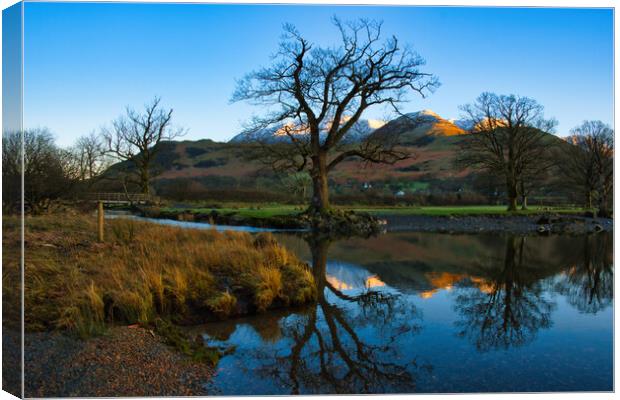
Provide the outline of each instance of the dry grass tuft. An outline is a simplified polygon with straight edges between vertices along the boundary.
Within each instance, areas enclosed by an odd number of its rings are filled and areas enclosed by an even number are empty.
[[[275,241],[271,235],[253,236],[247,233],[184,229],[121,219],[106,221],[106,243],[96,242],[95,217],[88,215],[47,215],[26,218],[25,307],[27,329],[36,330],[61,328],[86,336],[101,332],[109,322],[151,323],[157,318],[167,318],[178,323],[198,322],[196,317],[222,318],[292,304],[303,304],[317,299],[315,285],[308,267]],[[15,301],[18,297],[10,284],[19,278],[19,241],[11,240],[18,235],[16,218],[6,217],[4,223],[3,239],[6,264],[3,276],[5,286],[5,299]]]
[[[275,268],[271,268],[264,266],[260,266],[257,272],[257,284],[255,290],[255,302],[258,308],[258,311],[265,311],[273,302],[276,298],[282,298],[282,278],[280,270]]]
[[[207,307],[220,318],[225,318],[231,315],[235,310],[237,303],[236,297],[229,292],[225,291],[207,300],[206,303]]]

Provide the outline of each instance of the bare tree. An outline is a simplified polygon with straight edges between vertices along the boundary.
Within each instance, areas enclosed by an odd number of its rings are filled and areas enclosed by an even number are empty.
[[[118,118],[112,122],[111,128],[104,129],[103,134],[108,152],[121,161],[129,162],[130,166],[122,177],[125,190],[128,183],[138,184],[143,194],[150,194],[150,184],[153,177],[157,172],[153,168],[153,162],[158,150],[157,145],[163,141],[171,140],[184,134],[183,129],[174,129],[171,125],[173,109],[166,110],[160,106],[160,99],[156,97],[150,103],[146,104],[142,114],[128,107],[125,115]]]
[[[52,202],[68,194],[71,190],[75,181],[76,173],[75,165],[69,152],[59,148],[55,145],[53,136],[47,128],[30,129],[23,132],[23,148],[22,144],[22,133],[18,131],[3,134],[2,146],[3,208],[8,211],[15,208],[21,201],[21,180],[23,172],[24,184],[24,204],[33,213],[40,213],[48,209]],[[22,162],[22,150],[23,152],[23,165]]]
[[[543,114],[543,106],[530,98],[511,95],[499,95],[487,92],[480,95],[475,102],[461,107],[472,123],[471,133],[462,143],[461,151],[456,159],[459,164],[492,173],[499,176],[505,181],[508,206],[508,211],[515,211],[517,207],[517,199],[521,189],[525,190],[529,179],[539,176],[551,166],[549,151],[553,143],[548,133],[552,131],[556,123],[555,119],[544,119]]]
[[[435,77],[419,70],[426,62],[408,47],[401,47],[397,37],[381,40],[381,23],[365,20],[345,24],[334,17],[334,23],[341,33],[341,44],[336,47],[320,47],[312,44],[291,25],[284,25],[285,33],[272,65],[249,74],[239,82],[232,101],[249,101],[253,104],[276,108],[264,116],[254,118],[247,130],[248,133],[272,128],[276,134],[288,137],[287,141],[262,145],[262,159],[276,170],[308,171],[313,181],[313,195],[310,208],[322,213],[329,209],[328,174],[342,161],[353,158],[372,163],[392,163],[408,157],[408,153],[398,147],[398,140],[372,135],[358,144],[352,144],[343,139],[369,107],[380,105],[391,106],[396,110],[411,91],[423,95],[439,85]]]
[[[521,210],[527,209],[529,195],[536,189],[540,189],[541,185],[548,184],[552,181],[553,170],[554,172],[557,165],[557,157],[553,156],[556,147],[548,141],[524,155],[524,162],[519,162],[520,168],[517,175],[519,175],[518,188],[519,194],[521,198]]]
[[[3,132],[2,143],[2,195],[3,209],[4,213],[14,211],[20,207],[21,197],[21,189],[22,170],[22,144],[20,132]]]
[[[578,188],[583,194],[585,207],[592,208],[594,198],[598,201],[599,214],[604,217],[609,215],[608,207],[609,197],[613,189],[613,157],[614,145],[613,141],[614,131],[607,125],[600,121],[584,121],[581,125],[573,129],[567,140],[572,145],[564,146],[564,156],[562,160],[562,173],[571,186]]]
[[[103,137],[92,131],[90,134],[79,137],[71,150],[76,161],[78,170],[78,178],[82,181],[87,181],[91,184],[110,166],[109,159],[106,154],[106,144]]]

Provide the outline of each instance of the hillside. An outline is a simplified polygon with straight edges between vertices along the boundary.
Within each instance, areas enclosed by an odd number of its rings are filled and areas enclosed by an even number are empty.
[[[454,193],[468,190],[478,184],[468,170],[455,169],[453,163],[461,141],[466,133],[460,126],[467,122],[444,119],[429,109],[401,116],[387,123],[366,120],[360,121],[347,139],[348,143],[354,143],[371,135],[398,135],[412,157],[392,165],[366,165],[358,160],[348,160],[338,165],[330,174],[330,189],[334,194],[346,196],[365,196],[370,192],[380,196],[393,198],[401,195]],[[236,136],[227,143],[216,142],[209,140],[164,142],[160,144],[160,150],[156,158],[156,169],[160,172],[154,184],[157,193],[170,197],[184,197],[191,193],[197,198],[211,197],[221,199],[228,196],[244,198],[240,193],[265,200],[292,196],[283,181],[285,175],[277,175],[259,162],[247,159],[248,148],[257,137],[268,143],[284,140],[276,130],[258,132],[255,136],[243,133]],[[113,171],[124,168],[121,164],[114,166]]]

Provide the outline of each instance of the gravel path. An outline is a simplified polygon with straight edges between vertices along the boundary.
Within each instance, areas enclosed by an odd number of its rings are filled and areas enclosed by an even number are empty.
[[[194,362],[164,344],[163,340],[143,328],[113,327],[106,335],[84,341],[55,333],[27,333],[26,338],[26,351],[25,355],[26,371],[26,397],[72,397],[161,396],[184,396],[207,395],[204,385],[212,377],[213,369],[205,364]]]
[[[20,350],[21,346],[20,331],[9,327],[5,316],[2,329],[2,389],[12,394],[17,397],[21,397],[21,354]]]

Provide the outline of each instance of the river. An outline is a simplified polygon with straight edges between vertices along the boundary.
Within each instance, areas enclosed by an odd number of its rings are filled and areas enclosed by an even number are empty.
[[[299,233],[275,232],[275,236],[284,245],[310,264],[319,287],[319,297],[317,305],[296,310],[274,311],[259,315],[214,323],[192,328],[202,334],[205,344],[226,350],[211,381],[206,384],[211,393],[225,395],[313,394],[328,393],[413,393],[592,391],[613,391],[613,236],[609,232],[586,236],[525,236],[491,234],[455,235],[432,233],[392,232],[368,239],[329,240],[304,237]]]

